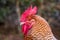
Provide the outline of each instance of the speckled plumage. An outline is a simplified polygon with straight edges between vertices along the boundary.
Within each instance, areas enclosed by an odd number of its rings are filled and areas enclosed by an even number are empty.
[[[24,40],[57,40],[54,36],[49,25],[45,19],[39,16],[36,15],[32,18],[34,18],[35,22],[32,27],[28,32],[26,36],[25,34]]]

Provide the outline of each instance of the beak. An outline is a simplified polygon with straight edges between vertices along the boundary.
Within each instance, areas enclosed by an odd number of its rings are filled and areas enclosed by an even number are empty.
[[[20,25],[22,25],[26,22],[20,22]]]

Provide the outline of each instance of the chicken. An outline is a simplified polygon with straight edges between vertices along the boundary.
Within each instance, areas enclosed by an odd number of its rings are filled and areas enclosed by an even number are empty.
[[[20,19],[22,27],[22,31],[24,35],[24,40],[57,40],[54,36],[49,25],[45,19],[40,16],[36,15],[37,9],[36,5],[33,9],[32,6],[30,6],[22,15]]]

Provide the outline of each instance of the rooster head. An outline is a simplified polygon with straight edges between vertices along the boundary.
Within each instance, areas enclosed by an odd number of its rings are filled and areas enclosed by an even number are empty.
[[[20,20],[21,23],[20,23],[22,26],[22,31],[24,35],[26,35],[28,31],[32,26],[34,22],[34,19],[33,21],[32,16],[36,14],[37,10],[37,7],[35,5],[33,9],[31,5],[30,8],[29,6],[27,10],[24,10],[26,11],[22,13]]]

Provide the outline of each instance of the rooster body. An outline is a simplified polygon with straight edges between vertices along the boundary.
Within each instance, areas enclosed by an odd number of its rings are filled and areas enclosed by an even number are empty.
[[[37,15],[35,15],[34,18],[35,18],[35,22],[32,26],[32,27],[28,32],[26,36],[25,34],[24,40],[56,40],[56,39],[53,35],[53,34],[49,25],[45,19]]]
[[[54,36],[52,32],[50,27],[46,20],[43,18],[41,16],[35,15],[36,12],[37,11],[37,8],[35,7],[32,9],[32,7],[30,7],[30,9],[28,9],[22,14],[22,17],[21,17],[21,22],[24,22],[24,24],[22,25],[22,31],[24,35],[24,40],[58,40]],[[27,15],[26,13],[28,13]],[[29,10],[30,10],[30,11]],[[24,15],[23,14],[24,14]],[[25,15],[26,15],[26,16]],[[25,16],[25,17],[24,17]],[[23,20],[23,21],[22,21]]]

